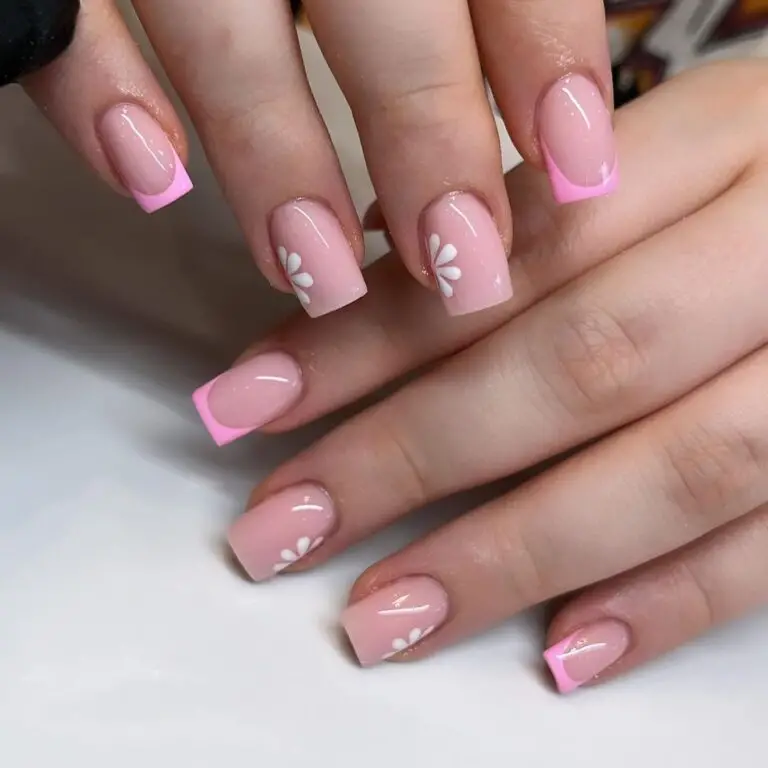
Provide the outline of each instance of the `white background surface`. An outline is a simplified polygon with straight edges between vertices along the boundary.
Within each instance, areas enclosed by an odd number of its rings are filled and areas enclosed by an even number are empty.
[[[511,765],[607,768],[763,766],[768,705],[768,615],[757,616],[704,639],[625,679],[567,700],[553,694],[540,668],[541,622],[535,614],[517,619],[497,632],[420,664],[361,671],[344,655],[334,625],[349,586],[361,569],[414,534],[414,525],[370,543],[313,574],[252,587],[231,570],[223,557],[222,534],[253,483],[323,427],[287,438],[256,439],[221,452],[214,448],[195,417],[188,395],[294,305],[263,287],[197,148],[191,169],[198,188],[192,196],[152,219],[110,193],[89,175],[17,91],[0,93],[0,549],[0,767],[206,768],[219,765],[382,767]],[[313,76],[361,210],[373,198],[346,111],[311,42],[306,45]]]

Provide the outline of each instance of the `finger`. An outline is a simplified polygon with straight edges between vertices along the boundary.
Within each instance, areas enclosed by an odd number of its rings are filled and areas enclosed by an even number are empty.
[[[184,166],[187,150],[182,126],[172,107],[145,61],[113,4],[107,0],[83,0],[74,41],[66,52],[49,66],[23,79],[23,86],[42,111],[95,170],[118,191],[129,191],[145,211],[152,212],[173,202],[191,190],[192,185]]]
[[[486,71],[513,141],[527,161],[546,164],[555,199],[564,203],[605,195],[615,190],[618,184],[618,163],[611,116],[612,82],[603,0],[580,0],[564,3],[560,0],[471,0],[472,13]]]
[[[696,73],[664,86],[623,112],[627,118],[619,121],[619,137],[626,150],[625,176],[632,193],[613,196],[597,209],[555,208],[551,201],[543,201],[536,175],[524,166],[509,175],[509,193],[518,213],[517,234],[511,267],[517,291],[514,301],[491,312],[445,322],[438,300],[415,290],[396,268],[384,260],[371,269],[371,296],[339,315],[310,324],[297,318],[249,351],[248,358],[277,350],[292,356],[302,373],[302,392],[269,420],[263,411],[256,421],[248,410],[251,398],[260,399],[259,390],[232,392],[233,407],[242,409],[235,423],[244,433],[269,425],[272,431],[291,429],[379,388],[414,368],[461,349],[580,274],[693,213],[737,181],[759,150],[761,120],[753,106],[737,108],[737,103],[755,105],[752,94],[765,70],[752,63],[742,68],[726,67],[710,72],[709,80]],[[701,87],[722,86],[723,100],[684,99],[685,90]],[[217,420],[204,401],[213,381],[198,394],[208,429],[217,431]],[[675,131],[659,131],[672,105],[681,105],[675,116]],[[703,154],[714,159],[705,169],[699,160]]]
[[[383,606],[399,596],[401,609],[427,604],[430,623],[444,623],[415,655],[427,653],[487,628],[529,606],[606,579],[678,549],[768,502],[768,411],[764,383],[768,368],[768,350],[763,350],[670,408],[574,457],[517,490],[448,525],[367,571],[354,587],[344,623],[362,664],[378,663],[406,629],[426,629],[421,619],[403,612],[399,622],[382,617]],[[414,573],[430,580],[410,587]],[[404,579],[408,598],[401,595]]]
[[[200,0],[134,0],[134,4],[159,55],[193,119],[218,178],[246,236],[259,267],[274,286],[293,291],[312,318],[327,314],[364,296],[366,288],[360,267],[364,250],[360,227],[335,153],[308,86],[300,54],[290,5],[283,0],[227,0],[213,4]]]
[[[359,3],[352,11],[347,0],[308,0],[305,4],[315,34],[353,110],[367,160],[392,238],[409,271],[420,281],[437,285],[450,315],[466,314],[505,302],[513,296],[507,261],[511,237],[510,212],[504,189],[498,134],[485,89],[466,0],[399,0]]]
[[[680,551],[628,573],[590,588],[568,603],[553,620],[547,635],[549,648],[544,655],[561,693],[568,693],[583,685],[599,683],[625,673],[674,649],[717,626],[743,616],[768,603],[768,507],[763,506],[744,518]]]

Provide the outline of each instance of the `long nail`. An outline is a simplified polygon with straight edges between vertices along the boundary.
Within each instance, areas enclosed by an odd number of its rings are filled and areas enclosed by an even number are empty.
[[[473,194],[459,192],[447,195],[437,200],[426,210],[423,221],[424,233],[432,273],[442,296],[446,309],[450,315],[463,315],[482,310],[509,300],[513,294],[506,251],[494,220],[488,208]]]
[[[559,691],[564,694],[572,692],[584,684],[593,680],[623,657],[630,646],[631,634],[629,627],[622,622],[610,619],[587,625],[544,652],[544,658],[552,673]]]
[[[367,287],[353,250],[336,217],[326,206],[312,200],[298,199],[282,205],[273,212],[270,221],[270,231],[273,247],[285,275],[305,310],[313,318],[333,312],[363,297],[367,292]]]
[[[249,511],[233,524],[229,533],[229,542],[233,552],[245,570],[254,581],[264,581],[280,573],[320,547],[336,522],[333,504],[324,490],[314,484],[305,484],[287,489],[267,499]]]
[[[219,447],[228,444],[264,426],[287,411],[301,395],[302,372],[294,359],[282,353],[268,353],[253,358],[226,372],[196,391],[193,396],[194,403],[206,427]]]
[[[142,108],[134,104],[120,104],[113,107],[104,114],[99,125],[99,132],[106,151],[122,180],[144,211],[151,213],[169,205],[189,192],[193,186],[188,174],[169,139],[160,125]]]
[[[555,83],[543,99],[539,108],[539,132],[542,149],[555,199],[562,204],[609,194],[617,188],[619,180],[618,166],[611,114],[605,104],[602,94],[594,82],[583,75],[574,74],[565,77]]]
[[[361,665],[367,667],[377,664],[409,649],[419,643],[439,628],[446,619],[448,611],[448,596],[439,583],[429,577],[408,577],[383,587],[359,602],[348,607],[342,615],[342,624]]]

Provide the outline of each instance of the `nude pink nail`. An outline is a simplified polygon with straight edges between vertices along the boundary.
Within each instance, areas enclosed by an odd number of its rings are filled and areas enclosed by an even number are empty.
[[[507,255],[496,224],[488,208],[473,194],[458,192],[441,197],[426,210],[423,221],[424,233],[431,270],[449,314],[454,316],[473,313],[507,301],[513,294]]]
[[[307,313],[314,318],[333,312],[363,297],[367,292],[367,287],[353,250],[336,216],[324,205],[308,199],[298,199],[282,205],[271,214],[270,232],[274,250],[287,279]]]
[[[107,111],[100,121],[99,130],[105,149],[122,180],[144,211],[151,213],[172,203],[192,190],[193,186],[188,174],[169,139],[160,125],[142,108],[134,104],[120,104]]]
[[[619,175],[612,117],[596,84],[583,75],[572,74],[556,82],[542,100],[539,109],[539,133],[543,153],[555,199],[561,203],[569,203],[609,194],[618,187]]]
[[[445,622],[448,612],[448,597],[441,585],[430,577],[408,577],[383,587],[364,599],[350,606],[344,611],[341,621],[361,665],[366,667],[375,665],[411,648],[429,636]]]
[[[324,490],[314,484],[303,484],[285,490],[260,503],[236,521],[230,529],[228,538],[232,550],[244,569],[254,581],[263,581],[275,576],[316,550],[322,545],[335,524],[335,514],[332,502]]]
[[[622,622],[610,619],[587,625],[544,652],[544,658],[552,673],[560,693],[566,694],[593,680],[623,657],[628,650],[631,640],[631,632],[628,626]]]
[[[282,353],[267,353],[255,357],[226,372],[197,390],[193,396],[193,401],[206,427],[217,444],[222,447],[262,427],[287,411],[301,396],[302,376],[298,364],[290,357]]]

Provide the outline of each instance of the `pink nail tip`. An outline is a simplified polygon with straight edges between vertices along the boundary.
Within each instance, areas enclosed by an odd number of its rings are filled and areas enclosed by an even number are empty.
[[[193,401],[199,415],[208,431],[218,446],[222,447],[236,441],[252,432],[253,428],[244,428],[236,429],[224,426],[218,422],[211,412],[208,402],[209,393],[218,380],[217,378],[196,390],[193,395]]]
[[[341,622],[361,666],[370,667],[392,658],[411,649],[433,634],[446,620],[448,612],[448,597],[442,586],[430,577],[408,577],[381,588],[362,600],[348,607],[342,615]]]
[[[314,552],[325,543],[335,524],[335,511],[331,499],[323,489],[313,484],[301,484],[287,489],[267,499],[250,510],[231,526],[228,539],[233,553],[249,576],[255,581],[260,582],[273,578]]]
[[[609,195],[618,189],[620,180],[618,161],[614,161],[612,169],[604,174],[604,181],[594,186],[580,186],[569,181],[555,164],[546,146],[541,146],[547,167],[554,198],[559,204],[568,204]]]
[[[570,642],[572,638],[565,638],[567,639],[545,651],[543,655],[546,662],[552,674],[558,690],[561,694],[567,694],[572,692],[581,686],[581,682],[574,681],[566,672],[563,662],[564,657]]]
[[[169,188],[160,194],[149,195],[133,190],[132,193],[136,201],[143,210],[148,213],[153,213],[173,203],[190,192],[193,188],[193,184],[177,153],[173,150],[175,165],[175,173],[173,181]]]

